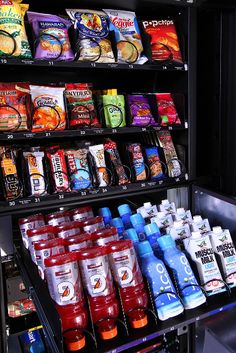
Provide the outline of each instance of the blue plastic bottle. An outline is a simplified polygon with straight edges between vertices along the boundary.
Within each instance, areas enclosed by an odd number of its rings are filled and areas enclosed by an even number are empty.
[[[145,223],[145,221],[141,214],[135,214],[130,217],[130,220],[132,224],[132,226],[136,231],[138,235],[140,241],[146,240],[145,239],[146,237],[144,229]]]
[[[161,257],[162,256],[159,245],[157,241],[157,240],[161,235],[160,230],[156,223],[152,223],[145,226],[144,225],[144,229],[146,236],[146,240],[148,240],[152,248],[155,255],[159,257]]]
[[[142,272],[146,277],[151,289],[153,295],[155,299],[155,304],[157,312],[159,319],[163,321],[169,318],[174,317],[182,313],[184,309],[178,297],[174,294],[176,291],[163,262],[159,259],[155,257],[149,241],[144,241],[138,244],[139,255],[141,260],[141,268]],[[168,293],[158,296],[159,294],[165,292],[171,292],[173,293]]]
[[[103,207],[98,210],[98,214],[102,217],[103,217],[103,220],[106,227],[109,226],[112,218],[112,215],[110,209],[107,207]]]
[[[124,225],[121,219],[122,218],[116,217],[118,218],[113,218],[110,223],[111,226],[117,228],[118,233],[119,237],[119,239],[123,239],[123,234],[125,230]]]
[[[130,229],[125,230],[124,235],[124,239],[127,239],[132,240],[134,248],[135,248],[137,254],[138,256],[138,249],[139,239],[137,233],[134,228],[130,228]]]
[[[206,298],[201,289],[202,288],[197,287],[198,283],[190,266],[188,260],[183,252],[177,249],[174,241],[170,235],[166,235],[161,237],[157,240],[160,247],[163,253],[164,262],[170,269],[173,273],[175,280],[184,304],[185,309],[192,309],[201,305],[206,302]],[[195,286],[190,286],[184,289],[185,286],[191,285],[192,284]]]
[[[125,229],[128,229],[132,227],[132,225],[130,219],[132,212],[129,205],[127,204],[123,204],[118,207],[118,211],[121,218],[123,222]]]

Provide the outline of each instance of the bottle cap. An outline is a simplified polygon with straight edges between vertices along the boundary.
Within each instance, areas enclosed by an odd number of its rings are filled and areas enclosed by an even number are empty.
[[[113,253],[122,251],[128,249],[132,249],[133,247],[132,241],[128,239],[124,240],[118,240],[112,241],[107,244],[107,248],[108,248],[110,253]]]
[[[179,228],[179,227],[183,226],[183,221],[181,220],[179,221],[174,221],[173,227],[175,228]]]
[[[184,214],[185,213],[185,209],[183,208],[178,208],[176,211],[177,214],[180,215]]]
[[[101,331],[99,332],[100,334],[101,339],[106,340],[112,339],[112,338],[116,337],[118,333],[117,328],[117,326],[114,327],[114,328],[108,331]]]
[[[199,215],[195,215],[193,218],[194,223],[195,222],[199,222],[202,221],[202,217]]]
[[[124,228],[124,225],[122,219],[119,217],[115,217],[117,218],[113,218],[110,223],[111,225],[112,226],[119,229],[120,228]]]
[[[77,334],[73,331],[69,331],[71,332],[68,332],[64,335],[65,339],[66,346],[68,351],[77,351],[85,347],[85,343],[86,345],[85,336],[81,334],[83,333],[79,333]]]
[[[143,224],[144,226],[145,222],[141,214],[138,213],[133,215],[130,218],[131,224],[132,222],[133,227],[135,227],[135,225],[142,224]]]
[[[31,215],[26,218],[21,218],[18,220],[18,224],[21,225],[32,222],[42,220],[40,221],[44,221],[44,217],[43,215],[39,213],[40,214]]]
[[[108,217],[112,218],[112,215],[110,209],[107,207],[102,207],[104,208],[100,208],[98,211],[98,214],[103,217]]]
[[[45,225],[45,226],[40,227],[36,229],[30,229],[27,231],[27,235],[28,237],[32,237],[38,235],[47,234],[51,234],[55,235],[57,232],[54,226],[49,225]]]
[[[222,233],[223,231],[221,227],[219,226],[214,227],[212,229],[213,233],[218,234],[218,235]]]
[[[135,242],[139,242],[139,240],[136,230],[134,228],[130,228],[130,229],[125,230],[124,234],[124,238],[126,239],[130,239],[131,240],[135,243]]]
[[[144,226],[144,230],[147,236],[158,233],[159,235],[160,233],[160,232],[159,228],[156,223],[152,223]]]
[[[38,250],[42,250],[52,248],[58,246],[63,246],[64,244],[64,240],[61,238],[54,238],[56,239],[52,239],[43,241],[36,242],[34,243],[34,247],[36,251]]]
[[[126,214],[130,214],[131,216],[132,212],[129,205],[127,204],[122,204],[124,205],[120,205],[118,208],[119,215],[122,216]]]
[[[157,239],[157,241],[162,251],[163,251],[169,248],[175,248],[175,242],[170,235],[164,235]]]
[[[163,200],[162,200],[161,204],[165,206],[170,204],[169,200],[167,199]]]
[[[202,237],[202,234],[200,232],[196,231],[197,232],[192,232],[192,236],[190,236],[194,239],[198,239]]]
[[[153,252],[152,248],[149,242],[147,241],[143,241],[138,244],[138,250],[139,256],[143,256],[147,254],[152,254]]]
[[[143,204],[143,207],[146,209],[148,209],[152,207],[152,206],[151,202],[147,202]]]
[[[116,235],[117,235],[117,228],[111,227],[112,228],[100,229],[92,233],[91,232],[91,236],[92,240],[96,240],[100,238],[104,238],[109,237]]]
[[[131,320],[130,323],[132,327],[136,329],[141,328],[147,325],[148,323],[147,315],[146,314],[143,318],[136,320]]]
[[[81,260],[88,259],[96,258],[96,257],[108,255],[109,251],[109,249],[105,246],[94,246],[92,247],[86,248],[75,252],[74,254],[78,255],[77,256],[77,260]],[[72,254],[74,253],[69,253]]]

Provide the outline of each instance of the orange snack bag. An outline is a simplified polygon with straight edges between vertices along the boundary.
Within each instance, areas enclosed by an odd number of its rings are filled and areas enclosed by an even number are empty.
[[[65,87],[45,86],[30,85],[31,96],[34,108],[32,130],[33,132],[37,132],[57,130],[64,130],[66,126],[66,116],[64,100],[64,93]]]

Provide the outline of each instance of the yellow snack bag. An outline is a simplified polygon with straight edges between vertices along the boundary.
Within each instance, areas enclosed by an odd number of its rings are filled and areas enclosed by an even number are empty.
[[[25,4],[21,4],[21,0],[0,0],[0,56],[18,57],[25,58],[32,58],[32,57],[27,37],[24,24],[24,18],[25,14],[29,7],[29,5]]]

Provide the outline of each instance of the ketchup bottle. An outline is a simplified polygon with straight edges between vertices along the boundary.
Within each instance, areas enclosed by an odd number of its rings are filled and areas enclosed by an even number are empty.
[[[60,255],[56,255],[45,259],[45,273],[50,294],[56,305],[56,308],[62,320],[62,326],[64,333],[65,341],[68,351],[76,351],[83,348],[85,345],[85,337],[82,330],[86,328],[88,324],[88,314],[85,305],[85,301],[79,272],[77,256],[75,252]],[[79,330],[69,330],[76,328]]]
[[[97,246],[78,251],[77,253],[82,276],[83,284],[87,291],[93,324],[97,327],[101,339],[108,340],[117,336],[117,328],[116,319],[119,315],[119,304],[116,295],[108,259],[108,248]]]
[[[111,265],[113,274],[119,288],[125,314],[128,316],[131,327],[135,329],[141,328],[147,325],[148,321],[147,316],[143,308],[147,308],[148,304],[148,296],[144,286],[143,278],[138,263],[133,245],[131,240],[120,240],[118,241],[113,241],[106,246],[109,252],[109,261]]]

